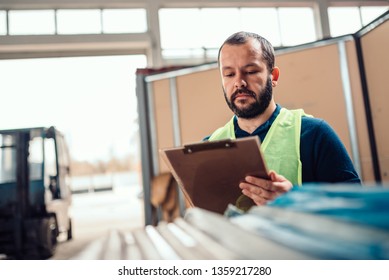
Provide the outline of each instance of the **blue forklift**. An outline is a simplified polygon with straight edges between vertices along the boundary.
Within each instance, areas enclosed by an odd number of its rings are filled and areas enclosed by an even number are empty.
[[[68,240],[72,239],[72,224],[69,212],[71,201],[69,154],[63,134],[54,127],[38,127],[32,128],[5,130],[0,130],[0,256],[4,259],[49,259],[55,252],[58,238],[60,234]]]

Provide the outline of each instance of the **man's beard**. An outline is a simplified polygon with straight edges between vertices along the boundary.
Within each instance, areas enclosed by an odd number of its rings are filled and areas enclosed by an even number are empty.
[[[258,96],[253,92],[245,88],[236,90],[231,96],[230,100],[228,99],[224,88],[223,87],[224,95],[225,99],[229,107],[234,113],[238,117],[242,118],[249,119],[256,117],[262,114],[268,107],[271,101],[272,97],[272,81],[269,76],[266,83],[266,87],[260,92]],[[255,100],[255,102],[244,108],[239,108],[235,105],[234,101],[237,96],[242,93],[247,94],[252,96]]]

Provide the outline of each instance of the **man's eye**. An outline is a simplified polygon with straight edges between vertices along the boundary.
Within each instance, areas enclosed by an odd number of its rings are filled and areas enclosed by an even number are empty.
[[[250,75],[255,74],[259,71],[247,71],[246,73]]]
[[[231,73],[225,73],[224,76],[227,77],[231,77],[235,74]]]

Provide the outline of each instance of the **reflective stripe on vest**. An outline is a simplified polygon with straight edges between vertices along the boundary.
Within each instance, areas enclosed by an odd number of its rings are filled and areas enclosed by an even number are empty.
[[[300,159],[300,142],[301,120],[301,116],[307,116],[302,109],[292,110],[281,108],[279,115],[277,116],[269,130],[261,146],[262,151],[264,155],[267,166],[269,170],[273,170],[282,175],[286,178],[294,185],[300,186],[302,183],[302,165]],[[218,129],[211,135],[209,139],[210,141],[226,139],[235,139],[234,124],[233,117],[225,126]]]

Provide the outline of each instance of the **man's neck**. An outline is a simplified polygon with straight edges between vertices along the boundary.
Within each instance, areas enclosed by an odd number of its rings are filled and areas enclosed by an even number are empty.
[[[256,129],[257,128],[266,122],[271,116],[275,110],[277,105],[273,102],[271,102],[266,110],[261,114],[253,118],[249,119],[239,118],[238,116],[238,124],[241,129],[249,133],[249,134],[253,133]]]

